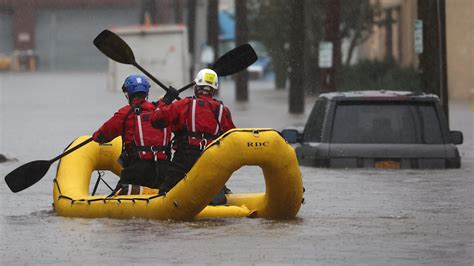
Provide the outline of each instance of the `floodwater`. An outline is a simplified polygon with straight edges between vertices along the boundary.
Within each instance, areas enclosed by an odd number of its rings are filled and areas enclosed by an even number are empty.
[[[49,264],[62,265],[221,264],[248,265],[282,264],[287,265],[419,265],[474,265],[474,199],[473,102],[453,102],[451,106],[451,129],[464,132],[464,144],[459,146],[463,160],[461,169],[445,170],[389,170],[385,171],[365,169],[338,170],[302,167],[306,204],[301,207],[296,219],[281,221],[248,218],[200,220],[184,222],[136,219],[129,220],[66,218],[57,216],[52,210],[52,189],[56,163],[52,165],[47,175],[35,185],[17,194],[12,193],[2,180],[0,187],[0,265],[36,265]],[[51,159],[60,153],[77,136],[90,134],[117,109],[126,103],[120,91],[105,90],[106,78],[104,74],[77,73],[51,74],[0,74],[0,153],[16,160],[0,164],[0,177],[28,161]],[[231,109],[236,125],[240,127],[270,127],[278,129],[304,123],[314,98],[308,96],[305,115],[289,115],[285,91],[273,91],[269,82],[251,82],[250,102],[243,104],[234,102],[233,84],[227,80],[222,87],[220,97]],[[228,184],[235,193],[264,191],[263,176],[259,167],[244,167],[233,175]],[[118,179],[108,172],[105,179],[112,185]],[[155,88],[152,96],[162,95],[160,88]],[[101,192],[107,193],[108,189],[101,184]]]

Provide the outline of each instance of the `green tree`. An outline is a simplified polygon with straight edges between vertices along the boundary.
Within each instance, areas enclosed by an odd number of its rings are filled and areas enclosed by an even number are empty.
[[[317,94],[318,92],[320,72],[319,65],[319,44],[323,36],[323,24],[325,7],[324,9],[324,1],[319,1],[305,0],[305,37],[304,60],[304,81],[303,85],[307,94]]]
[[[349,39],[349,45],[345,60],[344,65],[349,65],[356,47],[366,41],[372,33],[373,27],[376,23],[375,18],[380,14],[381,10],[380,6],[377,4],[371,4],[369,0],[342,0],[341,24],[340,39]]]
[[[290,21],[290,14],[288,10],[290,7],[289,1],[283,0],[265,0],[261,1],[257,0],[248,0],[248,6],[249,34],[251,39],[259,40],[264,44],[267,49],[269,54],[272,58],[272,61],[275,74],[275,84],[277,89],[281,89],[285,88],[288,74],[289,57],[287,51],[289,47]]]
[[[277,88],[285,88],[288,77],[288,73],[290,58],[289,47],[291,32],[291,26],[292,22],[290,16],[291,1],[283,0],[248,0],[249,39],[259,40],[265,45],[272,59],[275,73],[275,83]],[[304,15],[305,21],[304,69],[300,70],[304,72],[304,85],[306,93],[318,93],[319,72],[318,61],[319,43],[323,38],[323,25],[327,9],[327,1],[301,0],[304,1],[305,9]],[[376,15],[380,12],[379,6],[371,4],[369,0],[341,0],[341,15],[340,38],[345,38],[349,39],[349,46],[344,64],[347,65],[352,58],[355,48],[367,40],[371,33],[375,20]],[[335,62],[337,65],[341,66],[343,62]],[[334,47],[340,50],[341,47]]]

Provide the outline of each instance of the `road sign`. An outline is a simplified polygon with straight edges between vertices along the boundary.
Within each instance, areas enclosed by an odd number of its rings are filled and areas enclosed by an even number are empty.
[[[415,51],[417,54],[421,54],[423,51],[423,21],[421,20],[415,20],[414,33],[414,41]]]
[[[333,43],[331,42],[324,42],[324,41],[319,43],[319,67],[322,68],[331,68],[333,65]]]

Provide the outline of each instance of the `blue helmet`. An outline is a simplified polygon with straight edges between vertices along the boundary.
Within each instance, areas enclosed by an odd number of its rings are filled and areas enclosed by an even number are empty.
[[[131,95],[135,95],[133,94],[140,92],[145,92],[147,95],[149,92],[150,85],[148,81],[144,76],[140,75],[131,75],[126,78],[122,87],[122,90],[127,92]]]

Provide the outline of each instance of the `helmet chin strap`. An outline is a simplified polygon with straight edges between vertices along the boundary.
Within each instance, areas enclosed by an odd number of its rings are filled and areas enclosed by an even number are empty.
[[[127,100],[130,105],[132,104],[133,98],[131,97],[130,96],[128,92],[124,92],[124,94]]]
[[[201,95],[209,95],[213,96],[215,92],[216,91],[212,88],[208,86],[195,86],[194,91],[195,89],[195,94],[196,96]],[[202,87],[207,87],[210,89],[205,89]]]
[[[129,104],[133,103],[132,102],[135,98],[136,97],[131,97],[129,93],[124,91],[123,93],[124,93],[126,99],[128,100]],[[145,100],[148,100],[148,95],[146,95]]]

